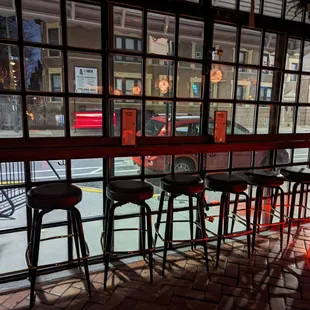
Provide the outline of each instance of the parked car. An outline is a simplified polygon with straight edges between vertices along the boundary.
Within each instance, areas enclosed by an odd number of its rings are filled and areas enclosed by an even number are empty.
[[[199,135],[200,129],[200,117],[187,115],[188,116],[176,116],[176,136],[192,136]],[[145,132],[147,136],[165,136],[167,130],[169,136],[171,129],[171,120],[167,119],[166,115],[155,115],[146,123]],[[149,174],[158,174],[170,171],[171,161],[171,156],[147,156],[145,159],[145,172]],[[174,172],[186,172],[197,171],[198,167],[198,155],[196,154],[175,155]],[[224,169],[229,168],[229,153],[208,153],[206,156],[206,169],[211,170]],[[251,166],[251,152],[234,152],[233,154],[232,163],[234,168],[245,168]],[[268,165],[270,153],[269,151],[258,151],[255,155],[255,167],[265,166]],[[285,150],[279,150],[277,153],[277,164],[288,163],[289,155]],[[235,134],[250,134],[249,130],[236,122],[235,127]],[[213,119],[210,118],[209,123],[209,134],[213,134],[214,126]],[[142,161],[140,157],[133,157],[133,162],[140,167],[142,165]],[[227,132],[231,133],[231,122],[227,122]],[[168,122],[168,126],[166,126],[167,120]]]

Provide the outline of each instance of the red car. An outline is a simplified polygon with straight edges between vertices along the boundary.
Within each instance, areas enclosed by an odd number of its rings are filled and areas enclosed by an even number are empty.
[[[199,135],[200,129],[200,116],[190,116],[176,116],[176,136],[192,136]],[[168,120],[168,126],[166,126],[167,119],[166,115],[158,115],[152,117],[146,124],[145,132],[146,136],[165,136],[167,130],[169,136],[171,129],[171,119]],[[145,159],[145,172],[148,174],[159,174],[165,172],[170,172],[171,156],[165,156],[147,156]],[[175,155],[175,172],[189,172],[198,170],[198,155],[194,154]],[[208,153],[206,160],[206,169],[209,170],[225,169],[229,168],[229,153]],[[232,162],[234,168],[243,168],[251,166],[251,152],[234,152]],[[258,151],[255,155],[255,167],[265,166],[268,165],[270,151]],[[277,163],[279,164],[288,162],[289,156],[285,150],[281,150],[277,152]],[[250,131],[241,125],[237,123],[235,125],[235,134],[250,134]],[[139,166],[143,165],[140,157],[133,157],[133,162]],[[209,120],[209,134],[213,134],[214,124],[212,119]],[[227,132],[231,133],[231,123],[228,121]]]

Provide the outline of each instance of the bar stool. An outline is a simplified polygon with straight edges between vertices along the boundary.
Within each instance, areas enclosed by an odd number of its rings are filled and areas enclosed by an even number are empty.
[[[310,221],[310,218],[307,218],[307,203],[303,206],[304,187],[310,184],[310,169],[307,168],[291,167],[281,169],[281,173],[284,177],[286,181],[294,182],[291,201],[290,209],[290,213],[288,219],[288,231],[287,244],[289,244],[290,235],[292,226],[294,222],[297,222],[299,228],[299,223],[303,221]],[[295,203],[296,202],[297,190],[300,185],[300,196],[299,203],[298,218],[294,217]],[[303,209],[304,211],[303,217],[301,214]]]
[[[202,195],[204,187],[204,181],[198,176],[182,174],[176,174],[167,176],[161,179],[161,184],[162,190],[159,207],[157,220],[155,226],[155,239],[154,243],[156,246],[157,236],[164,242],[162,276],[164,276],[166,265],[166,261],[168,248],[172,249],[173,242],[184,242],[189,241],[193,247],[194,243],[199,242],[203,243],[207,272],[208,270],[208,261],[207,242],[208,238],[206,232],[205,218],[204,209],[206,206]],[[189,220],[173,220],[174,212],[178,212],[174,208],[174,199],[182,195],[188,196],[189,202]],[[190,240],[173,240],[173,222],[189,222],[190,234]],[[169,196],[164,239],[159,232],[161,222],[161,218],[163,210],[164,200],[166,195]],[[197,221],[194,223],[193,208],[193,198],[198,199]],[[194,225],[195,223],[202,235],[198,239],[193,237],[193,231]]]
[[[250,235],[252,231],[250,223],[250,197],[244,192],[247,188],[247,183],[244,179],[239,176],[235,174],[228,174],[221,173],[217,174],[208,174],[206,177],[206,190],[218,192],[222,192],[220,204],[220,209],[218,229],[217,238],[217,249],[216,266],[218,268],[221,245],[222,240],[226,238],[230,238],[242,236],[247,235],[248,256],[250,259],[250,253],[251,241]],[[246,219],[244,220],[241,216],[237,215],[237,209],[240,195],[245,197],[246,203]],[[247,230],[233,234],[233,226],[236,220],[245,226]],[[230,194],[235,194],[236,196],[232,217],[230,217]],[[228,233],[229,219],[229,217],[233,219],[231,233]]]
[[[153,256],[152,254],[154,250],[152,243],[153,243],[152,232],[152,216],[150,206],[144,201],[153,197],[153,189],[152,185],[143,181],[125,180],[123,181],[115,181],[111,182],[107,185],[106,194],[107,198],[106,202],[105,219],[105,230],[102,234],[101,239],[101,243],[103,250],[103,255],[105,268],[104,273],[104,290],[106,288],[110,258],[112,254],[142,254],[145,258],[145,254],[149,254],[150,282],[153,283]],[[133,203],[141,207],[141,215],[142,225],[138,228],[130,228],[114,229],[114,217],[115,209],[129,203]],[[136,230],[140,231],[142,242],[142,249],[135,251],[111,251],[112,244],[113,232],[118,231],[136,231]],[[148,244],[148,248],[145,250],[145,232],[147,232]],[[146,213],[147,228],[145,231],[145,211]],[[112,202],[117,201],[116,204]]]
[[[88,265],[88,247],[85,241],[81,216],[79,210],[74,206],[82,200],[82,192],[80,188],[71,184],[53,183],[31,189],[27,194],[27,205],[34,210],[34,214],[31,232],[30,242],[28,245],[26,252],[26,259],[29,270],[31,284],[30,301],[30,308],[33,307],[35,300],[35,295],[34,297],[37,272],[39,268],[48,268],[57,264],[46,265],[38,267],[40,241],[44,241],[66,237],[74,237],[77,255],[77,259],[72,260],[79,262],[83,260],[88,291],[88,295],[91,296],[91,290]],[[73,230],[73,235],[53,237],[44,239],[40,239],[41,235],[42,220],[44,215],[55,210],[65,210],[69,213]],[[80,257],[80,253],[79,246],[80,246],[82,257]]]
[[[284,192],[281,186],[284,182],[283,176],[279,173],[274,171],[266,170],[255,170],[251,171],[248,171],[243,174],[248,184],[253,185],[257,187],[256,192],[255,207],[254,211],[253,224],[252,251],[254,253],[255,245],[256,233],[260,233],[260,227],[265,227],[280,226],[280,249],[282,252],[283,242],[283,238],[285,221],[284,216]],[[262,209],[263,202],[264,188],[268,188],[275,191],[274,199],[270,206],[270,211]],[[269,223],[261,224],[261,217],[263,213],[270,215],[270,219]],[[280,193],[280,212],[276,208],[276,204],[279,191]],[[274,216],[280,220],[277,222],[273,223]]]

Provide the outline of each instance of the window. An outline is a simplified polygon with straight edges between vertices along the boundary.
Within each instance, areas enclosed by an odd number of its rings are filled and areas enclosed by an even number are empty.
[[[60,42],[59,37],[59,28],[48,28],[48,43],[49,43],[53,45],[59,45]],[[49,56],[52,57],[58,57],[60,55],[58,50],[49,50]]]
[[[61,75],[59,74],[52,74],[50,75],[51,81],[51,91],[54,92],[60,92],[62,91],[61,86]],[[52,101],[56,101],[59,99],[56,97],[52,97]]]
[[[246,62],[246,52],[244,51],[240,51],[239,54],[239,64],[245,64]],[[245,72],[246,70],[245,68],[241,67],[239,69],[240,72]]]
[[[261,87],[260,90],[260,100],[263,101],[271,101],[272,89],[271,87]]]
[[[237,100],[241,100],[244,99],[244,86],[242,86],[238,85],[237,87],[237,91],[236,98]]]
[[[142,51],[142,40],[137,38],[126,37],[116,36],[115,39],[115,48],[118,49],[126,50],[130,51],[134,51],[138,52]]]
[[[297,81],[297,75],[295,74],[290,74],[290,81],[295,82]],[[296,63],[291,63],[291,70],[297,71],[298,69],[298,64]]]
[[[133,89],[136,85],[137,86],[141,89],[142,89],[142,84],[140,79],[121,78],[115,78],[115,86],[114,84],[115,89],[121,92],[120,96],[121,95],[140,95],[138,94],[133,94]]]

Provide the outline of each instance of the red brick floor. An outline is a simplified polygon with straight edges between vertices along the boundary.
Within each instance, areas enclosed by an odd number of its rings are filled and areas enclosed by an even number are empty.
[[[83,280],[77,277],[65,279],[55,282],[49,282],[41,283],[37,286],[36,309],[62,309],[77,310],[116,309],[120,310],[137,309],[157,310],[180,309],[270,309],[274,310],[289,309],[310,309],[310,257],[308,253],[310,246],[310,230],[300,230],[296,238],[282,254],[279,253],[278,233],[273,233],[258,239],[257,250],[251,261],[247,259],[245,244],[239,241],[223,244],[220,260],[220,268],[216,270],[214,266],[215,249],[211,247],[209,252],[210,268],[210,275],[206,273],[204,261],[200,249],[194,252],[188,251],[184,253],[178,252],[169,256],[166,276],[163,280],[159,275],[161,268],[161,255],[155,255],[155,270],[154,283],[150,285],[148,265],[143,261],[120,265],[110,272],[107,292],[102,289],[103,277],[103,271],[91,274],[93,297],[88,299]],[[0,309],[28,309],[29,301],[29,288],[21,290],[0,292]]]

